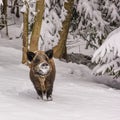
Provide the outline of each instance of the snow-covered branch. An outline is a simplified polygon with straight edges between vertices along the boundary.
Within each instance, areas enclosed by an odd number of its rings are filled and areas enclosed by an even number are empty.
[[[83,39],[83,40],[88,41],[90,41],[90,43],[99,47],[103,42],[106,38],[109,33],[120,26],[120,11],[119,2],[118,0],[114,1],[108,0],[75,0],[74,11],[73,19],[72,21],[71,30],[74,34],[74,36],[80,35],[81,36],[86,36]],[[87,39],[84,39],[85,38]]]
[[[117,77],[119,72],[120,72],[120,26],[119,28],[110,33],[106,40],[105,41],[99,49],[95,52],[93,56],[92,61],[93,62],[99,63],[99,65],[95,68],[94,73],[97,74],[104,74],[105,72],[109,72],[108,73],[116,76],[117,73]]]
[[[112,60],[116,57],[120,57],[120,26],[119,28],[110,33],[106,40],[105,41],[99,49],[94,53],[92,61],[98,63],[98,62],[102,62],[109,61],[106,59],[110,58],[111,54],[112,53],[113,53],[112,56],[113,57],[109,60]]]

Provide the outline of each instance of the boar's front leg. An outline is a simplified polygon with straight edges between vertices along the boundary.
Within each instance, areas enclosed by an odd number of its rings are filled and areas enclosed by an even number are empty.
[[[47,99],[48,101],[52,101],[53,100],[52,97],[53,86],[51,86],[47,91]]]
[[[36,88],[37,93],[41,98],[42,99],[43,99],[43,95],[41,90],[37,90]]]

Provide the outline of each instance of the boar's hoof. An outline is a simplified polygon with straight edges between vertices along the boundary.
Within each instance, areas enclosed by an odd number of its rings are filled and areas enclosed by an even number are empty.
[[[49,96],[47,99],[47,101],[52,101],[53,100],[52,96]]]

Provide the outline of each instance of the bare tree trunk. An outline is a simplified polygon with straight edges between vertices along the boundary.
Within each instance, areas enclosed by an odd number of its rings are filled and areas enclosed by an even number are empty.
[[[14,0],[14,3],[11,9],[11,13],[15,14],[15,5],[16,5],[18,0]]]
[[[1,13],[5,15],[7,11],[7,0],[2,0],[3,4],[2,12]]]
[[[26,10],[27,8],[26,13],[23,13],[23,37],[22,35],[23,39],[23,48],[22,51],[23,49],[22,58],[22,62],[23,64],[27,63],[27,53],[26,55],[28,48],[28,20],[29,8],[27,2],[25,3],[27,7],[26,6]]]
[[[5,24],[6,30],[6,34],[8,37],[8,31],[7,18],[7,0],[3,0],[3,8],[2,13],[4,16],[3,20],[3,24]]]
[[[66,59],[67,57],[67,50],[66,46],[67,38],[69,30],[71,20],[72,14],[73,9],[72,9],[74,4],[74,0],[68,0],[70,1],[66,2],[64,6],[67,11],[67,15],[65,21],[62,23],[63,27],[61,31],[60,32],[60,39],[58,45],[53,48],[54,52],[54,57],[56,58],[60,58],[58,59],[62,58]]]
[[[40,34],[41,27],[42,23],[43,14],[44,12],[44,8],[45,0],[37,0],[36,5],[36,11],[37,15],[35,16],[33,28],[31,37],[30,42],[30,51],[34,51],[38,50],[38,45]]]
[[[19,18],[20,17],[19,10],[19,5],[20,4],[16,3],[17,7],[16,8],[16,17]]]

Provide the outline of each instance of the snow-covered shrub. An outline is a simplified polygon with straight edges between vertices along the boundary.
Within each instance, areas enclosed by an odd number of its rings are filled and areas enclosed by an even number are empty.
[[[110,74],[110,75],[114,75],[114,77],[119,77],[120,75],[120,26],[119,28],[110,33],[106,40],[105,41],[102,45],[94,54],[92,60],[94,62],[99,64],[94,68],[93,73],[97,75],[97,74],[101,74],[99,75],[106,73],[106,72]]]

